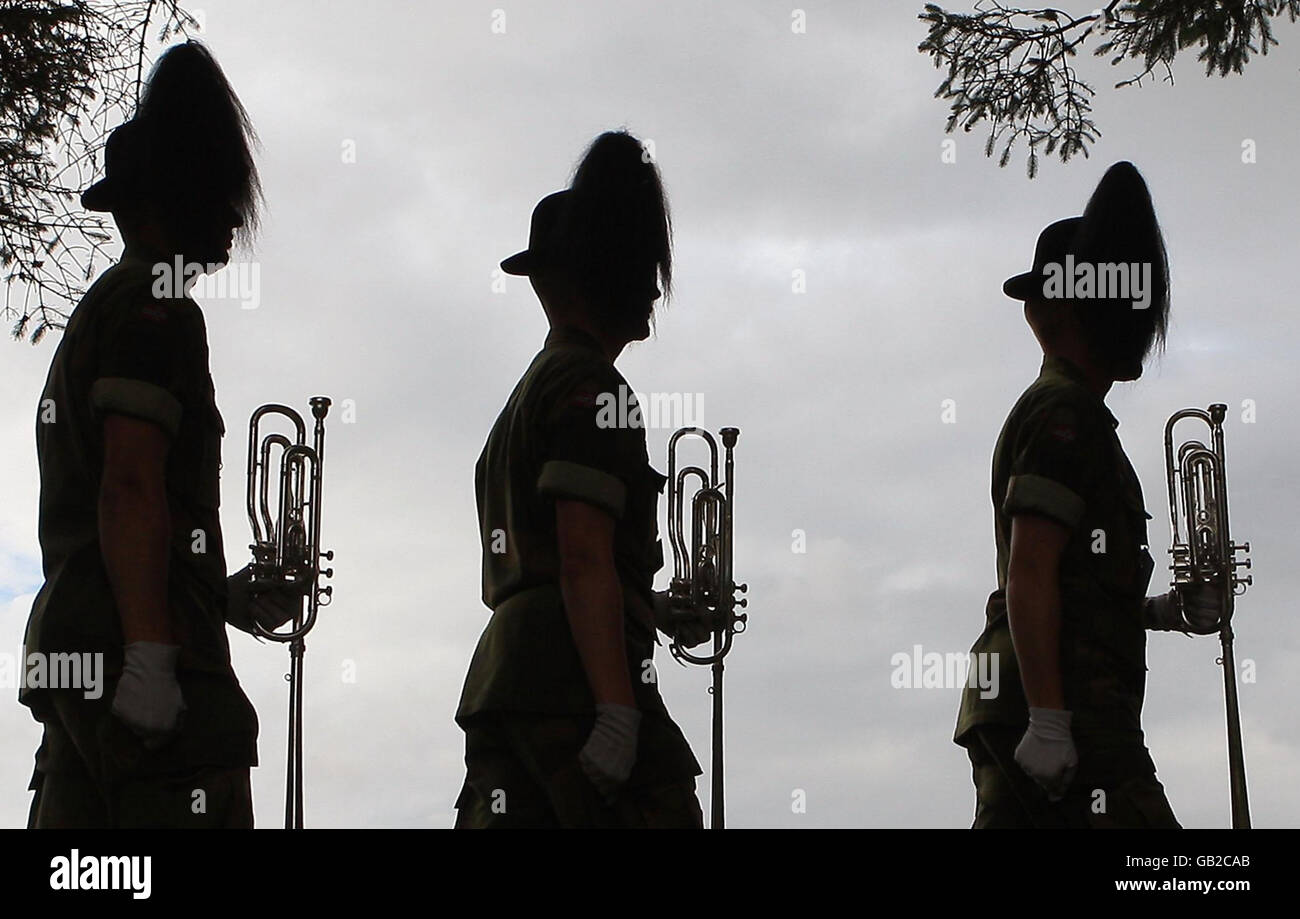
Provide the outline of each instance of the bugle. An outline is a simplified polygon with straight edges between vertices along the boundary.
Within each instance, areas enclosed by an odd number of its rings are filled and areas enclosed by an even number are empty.
[[[1209,584],[1220,592],[1220,642],[1225,696],[1232,828],[1250,828],[1250,821],[1233,643],[1232,619],[1235,599],[1253,583],[1252,576],[1238,574],[1239,569],[1251,567],[1249,543],[1237,544],[1232,541],[1229,524],[1223,429],[1227,406],[1217,402],[1206,409],[1190,408],[1175,412],[1166,423],[1164,441],[1171,528],[1171,556],[1172,584],[1175,589],[1190,585]],[[1208,428],[1209,444],[1191,438],[1175,447],[1174,430],[1179,421],[1197,419]]]
[[[301,595],[297,609],[282,631],[268,629],[254,619],[256,633],[270,640],[290,645],[288,733],[286,768],[285,828],[303,828],[303,662],[306,636],[316,622],[319,607],[328,605],[332,598],[332,586],[321,586],[320,579],[333,577],[333,568],[321,568],[321,559],[333,560],[333,551],[320,551],[322,483],[325,441],[324,421],[332,400],[320,395],[309,400],[315,424],[310,444],[302,415],[288,406],[270,403],[257,408],[250,420],[248,449],[247,508],[253,535],[250,595],[273,588],[286,588]],[[278,415],[293,428],[293,437],[277,432],[261,435],[262,422]]]
[[[713,435],[700,427],[683,427],[672,434],[668,448],[668,528],[675,569],[668,594],[672,617],[679,622],[695,621],[707,625],[712,634],[712,652],[695,655],[674,638],[668,649],[677,660],[712,667],[712,702],[711,829],[724,829],[723,681],[724,659],[732,647],[733,636],[745,630],[748,614],[737,612],[748,604],[735,594],[747,592],[747,585],[733,582],[734,447],[741,432],[735,427],[719,430],[725,454],[723,479],[719,478],[719,450]],[[704,441],[709,451],[708,469],[694,464],[678,468],[679,441],[690,436]],[[695,479],[697,487],[690,497],[690,529],[685,528],[688,480]]]

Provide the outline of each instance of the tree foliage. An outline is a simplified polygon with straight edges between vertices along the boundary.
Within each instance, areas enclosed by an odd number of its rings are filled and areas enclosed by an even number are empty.
[[[1085,42],[1095,35],[1100,40],[1092,53],[1109,58],[1112,66],[1127,60],[1138,61],[1138,72],[1116,84],[1116,89],[1138,83],[1158,72],[1172,83],[1171,61],[1187,48],[1200,48],[1197,59],[1205,65],[1206,75],[1240,73],[1252,54],[1267,54],[1270,45],[1277,45],[1272,21],[1285,13],[1293,23],[1300,15],[1300,0],[1115,0],[1078,17],[1056,8],[1024,8],[1009,6],[997,0],[977,0],[972,13],[955,13],[928,2],[919,18],[930,25],[928,34],[917,50],[932,57],[937,68],[948,70],[935,95],[950,102],[947,133],[959,127],[968,132],[984,121],[990,128],[984,153],[991,158],[1000,145],[999,166],[1005,166],[1018,139],[1026,140],[1028,177],[1036,176],[1039,154],[1057,154],[1064,163],[1077,153],[1088,156],[1088,146],[1101,135],[1091,117],[1094,88],[1076,75],[1075,58]]]
[[[147,67],[150,34],[162,42],[199,24],[173,0],[0,0],[0,281],[4,286],[3,318],[14,323],[13,334],[37,342],[50,329],[63,327],[69,305],[75,303],[103,260],[109,237],[103,216],[80,209],[79,193],[99,175],[103,145],[110,130],[132,114]]]

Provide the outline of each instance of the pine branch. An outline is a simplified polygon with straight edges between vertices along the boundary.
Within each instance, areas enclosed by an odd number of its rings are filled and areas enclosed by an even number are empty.
[[[173,0],[0,0],[0,265],[5,292],[0,317],[13,322],[13,335],[39,341],[49,330],[62,328],[69,310],[106,256],[109,237],[104,216],[81,210],[78,196],[99,174],[104,143],[110,130],[131,115],[138,99],[139,77],[149,56],[151,23],[161,24],[156,41],[194,29],[198,23]]]
[[[1016,8],[996,0],[977,0],[971,14],[950,12],[930,2],[918,18],[929,24],[928,34],[917,48],[947,73],[934,94],[950,103],[945,132],[961,127],[968,132],[986,121],[990,130],[984,154],[991,158],[1000,144],[999,166],[1008,164],[1014,144],[1023,139],[1028,147],[1027,167],[1030,179],[1037,173],[1039,149],[1066,162],[1077,153],[1088,156],[1088,146],[1101,135],[1091,116],[1095,89],[1079,77],[1072,61],[1090,36],[1102,36],[1094,55],[1111,57],[1111,66],[1132,58],[1141,61],[1141,70],[1115,87],[1138,85],[1158,70],[1172,83],[1172,61],[1181,51],[1199,46],[1198,60],[1206,64],[1206,75],[1240,73],[1253,53],[1267,54],[1269,46],[1278,44],[1272,30],[1272,20],[1284,14],[1293,22],[1300,16],[1300,0],[1113,0],[1101,9],[1076,18],[1057,8]]]

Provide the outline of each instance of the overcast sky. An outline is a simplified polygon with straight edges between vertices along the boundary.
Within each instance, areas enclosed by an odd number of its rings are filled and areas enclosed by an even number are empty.
[[[995,576],[988,463],[1002,421],[1042,359],[1016,305],[999,292],[1003,278],[1027,268],[1039,229],[1080,211],[1107,164],[1129,158],[1146,175],[1171,250],[1174,318],[1167,353],[1138,384],[1119,384],[1107,399],[1146,492],[1156,570],[1151,592],[1165,590],[1168,535],[1161,436],[1164,418],[1180,407],[1225,401],[1234,536],[1252,541],[1257,584],[1238,604],[1237,651],[1259,674],[1240,691],[1252,811],[1258,827],[1300,824],[1296,594],[1297,438],[1294,150],[1300,148],[1300,32],[1279,23],[1281,47],[1237,77],[1206,79],[1190,54],[1176,66],[1177,84],[1110,90],[1130,69],[1081,60],[1099,90],[1094,113],[1103,134],[1088,160],[1048,161],[1030,182],[1019,154],[1005,170],[982,156],[984,134],[956,137],[956,163],[941,162],[946,105],[931,97],[941,74],[918,52],[920,0],[805,2],[807,34],[791,32],[791,4],[771,2],[265,3],[209,0],[204,33],[259,129],[269,218],[257,249],[259,308],[220,298],[205,301],[218,401],[227,423],[223,518],[230,569],[245,563],[244,442],[248,414],[263,401],[353,400],[356,422],[329,424],[323,540],[336,551],[335,600],[310,636],[306,665],[306,813],[309,826],[449,826],[463,775],[463,736],[452,720],[466,666],[483,625],[473,466],[499,409],[545,335],[545,319],[524,279],[493,291],[495,263],[525,245],[532,204],[565,184],[584,147],[600,131],[621,126],[653,142],[674,210],[677,296],[659,317],[657,337],[627,350],[618,366],[639,392],[703,393],[705,426],[736,425],[736,573],[750,584],[751,629],[738,638],[727,668],[728,823],[733,826],[969,826],[974,801],[966,753],[951,743],[957,689],[891,689],[891,656],[900,651],[964,652],[979,632]],[[1222,692],[1215,639],[1151,635],[1145,729],[1160,777],[1184,826],[1227,826],[1228,794]],[[15,655],[40,575],[33,428],[37,399],[57,338],[1,346],[0,649]],[[282,812],[286,650],[232,632],[235,666],[262,719],[261,767],[253,772],[258,825],[279,826]],[[0,707],[0,824],[23,825],[38,727],[17,703]],[[674,666],[663,654],[659,667],[666,700],[704,764],[709,750],[708,670]],[[651,456],[663,470],[668,429],[649,430]],[[1258,163],[1242,164],[1242,140],[1255,141]],[[1255,400],[1257,422],[1241,423],[1244,401]],[[942,422],[943,400],[955,400],[956,423]],[[493,33],[495,8],[505,9],[505,34]]]

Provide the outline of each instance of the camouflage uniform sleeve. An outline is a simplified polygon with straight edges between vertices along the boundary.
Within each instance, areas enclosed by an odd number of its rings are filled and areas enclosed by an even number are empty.
[[[193,326],[181,305],[175,301],[154,299],[146,285],[125,286],[106,306],[98,344],[98,356],[90,396],[97,415],[119,414],[155,423],[173,437],[179,429],[182,413],[182,396],[186,359],[193,346]]]
[[[612,369],[607,373],[595,369],[575,386],[564,388],[549,415],[543,435],[544,450],[537,486],[539,494],[547,498],[578,500],[598,507],[620,520],[626,511],[628,483],[633,466],[630,458],[636,454],[639,429],[621,424],[617,407],[619,380]]]
[[[1101,444],[1101,435],[1089,407],[1067,397],[1056,396],[1030,411],[1020,428],[1002,512],[1008,515],[1033,514],[1048,517],[1073,530],[1080,523],[1086,510],[1085,496],[1098,467]]]

